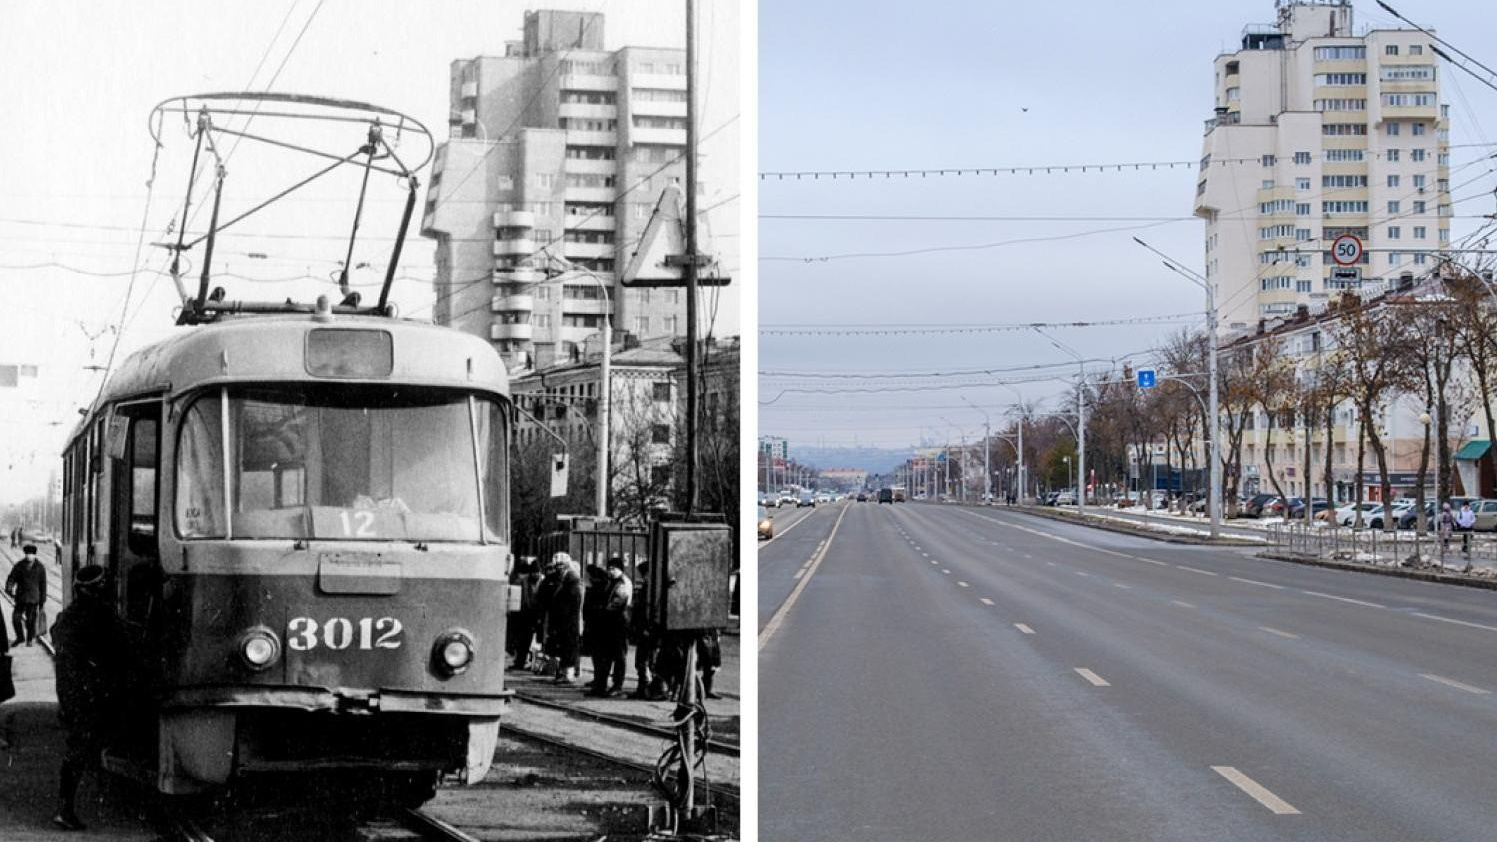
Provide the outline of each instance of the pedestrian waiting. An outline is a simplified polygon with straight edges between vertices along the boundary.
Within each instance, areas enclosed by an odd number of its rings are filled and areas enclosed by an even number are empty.
[[[37,546],[28,543],[23,548],[23,558],[13,566],[4,586],[6,594],[12,597],[15,603],[12,615],[12,625],[16,635],[12,645],[32,645],[39,633],[39,617],[46,598],[47,576],[45,570],[37,556]]]

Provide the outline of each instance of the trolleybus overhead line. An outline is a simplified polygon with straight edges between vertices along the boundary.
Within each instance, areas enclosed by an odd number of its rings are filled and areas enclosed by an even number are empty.
[[[416,173],[431,161],[436,146],[428,129],[416,119],[394,110],[357,101],[305,95],[263,92],[219,92],[170,98],[157,105],[148,124],[154,141],[161,146],[163,116],[168,113],[197,114],[196,125],[188,130],[196,141],[176,244],[158,244],[174,252],[170,271],[183,304],[178,324],[197,324],[230,313],[312,312],[313,306],[290,301],[275,303],[230,301],[224,288],[211,288],[213,248],[219,233],[346,165],[361,165],[362,178],[347,241],[347,250],[337,278],[343,298],[331,311],[346,314],[391,315],[389,295],[420,187]],[[293,183],[224,223],[219,220],[227,171],[214,139],[223,136],[252,141],[277,149],[331,161],[328,165]],[[350,288],[347,266],[352,265],[372,173],[392,175],[404,184],[407,196],[379,298],[375,307],[361,307],[361,295]],[[215,123],[214,117],[246,116],[266,119],[367,126],[363,140],[352,153],[334,152],[275,136],[273,131],[252,133]],[[207,232],[189,241],[185,236],[199,160],[205,148],[216,162],[212,219]],[[205,252],[196,295],[190,297],[182,281],[180,254],[202,243]],[[425,151],[409,164],[395,148],[407,132],[425,140]],[[288,107],[266,111],[260,103],[281,103]],[[395,145],[387,137],[387,129],[395,131]]]

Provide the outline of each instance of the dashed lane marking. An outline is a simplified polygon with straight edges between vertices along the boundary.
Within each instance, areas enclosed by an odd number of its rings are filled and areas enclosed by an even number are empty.
[[[1124,589],[1131,589],[1131,586],[1126,584],[1120,583],[1113,583],[1115,588]]]
[[[1456,619],[1427,614],[1419,612],[1412,612],[1412,616],[1420,617],[1463,626],[1490,631],[1497,632],[1497,627],[1470,622]]]
[[[1218,576],[1218,573],[1184,565],[1177,565],[1174,566],[1179,569],[1211,576]]]
[[[783,623],[786,616],[806,587],[824,559],[839,528],[843,518],[850,509],[843,507],[827,538],[823,544],[819,554],[813,561],[803,577],[799,579],[789,595],[776,611],[759,635],[758,646],[761,651]]]
[[[1303,593],[1310,595],[1338,601],[1367,607],[1380,608],[1385,608],[1386,606],[1380,604],[1324,593],[1304,590]]]
[[[938,560],[932,559],[931,558],[930,563],[930,564],[934,566],[939,564]]]
[[[1084,577],[1088,577],[1092,574],[1082,571],[1074,571],[1076,575]]]
[[[1298,815],[1300,811],[1234,767],[1226,766],[1211,766],[1213,770],[1251,797],[1277,815]]]
[[[1479,695],[1486,695],[1491,693],[1491,691],[1439,676],[1430,674],[1419,674],[1422,678],[1471,693]]]
[[[1182,601],[1176,600],[1171,600],[1172,604],[1187,608],[1195,608],[1196,606],[1190,603]]]
[[[959,581],[958,583],[959,587],[966,588],[970,587],[968,583],[964,581]]]
[[[1022,556],[1027,559],[1031,559],[1034,557],[1030,554],[1026,553],[1022,553]]]
[[[1279,590],[1284,590],[1285,586],[1254,580],[1233,576],[1232,575],[1231,580],[1247,584]]]
[[[1282,637],[1290,639],[1298,639],[1298,635],[1273,628],[1265,626],[1259,626],[1260,630]]]
[[[1022,623],[1014,623],[1015,627],[1022,633],[1028,635],[1032,635],[1036,633],[1032,628]]]
[[[1110,686],[1109,682],[1102,678],[1090,669],[1082,668],[1075,668],[1075,671],[1079,674],[1086,680],[1095,686],[1100,687],[1105,687]]]
[[[951,571],[948,569],[943,568],[941,571],[944,575],[950,575]]]
[[[991,599],[987,598],[981,598],[980,601],[984,604],[992,607],[995,603]]]

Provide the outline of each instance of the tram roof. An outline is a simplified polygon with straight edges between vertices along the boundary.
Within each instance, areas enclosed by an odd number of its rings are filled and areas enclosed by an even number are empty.
[[[474,390],[509,395],[508,374],[498,353],[482,338],[450,328],[419,322],[369,316],[337,316],[321,322],[308,315],[298,315],[240,317],[195,327],[131,354],[110,378],[100,401],[107,402],[162,390],[173,396],[204,385],[243,382],[299,382],[409,384]],[[394,365],[388,377],[329,377],[310,374],[307,361],[308,334],[317,329],[381,331],[390,334]]]

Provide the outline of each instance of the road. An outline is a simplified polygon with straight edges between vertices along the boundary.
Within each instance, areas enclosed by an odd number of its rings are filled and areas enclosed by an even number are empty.
[[[850,503],[819,510],[760,550],[760,838],[767,840],[863,839],[1166,840],[1472,840],[1493,838],[1497,807],[1487,782],[1497,755],[1497,595],[1489,592],[1253,559],[1246,551],[1173,545],[993,509],[913,504],[889,506]]]

